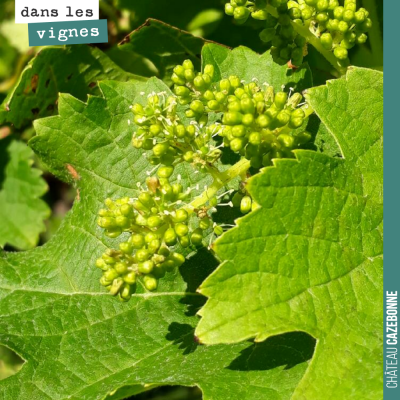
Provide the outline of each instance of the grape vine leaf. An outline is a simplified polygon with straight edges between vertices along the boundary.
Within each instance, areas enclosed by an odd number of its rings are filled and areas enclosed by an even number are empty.
[[[39,198],[47,191],[47,185],[41,176],[41,171],[32,167],[33,159],[32,161],[33,152],[23,143],[10,136],[3,139],[0,139],[0,248],[7,244],[22,250],[34,247],[38,243],[39,235],[45,228],[43,221],[49,216],[50,210],[45,202]]]
[[[261,208],[238,221],[238,226],[224,235],[216,242],[215,249],[223,264],[201,284],[199,292],[210,298],[199,313],[202,317],[196,331],[199,341],[209,344],[237,342],[254,337],[259,342],[275,335],[293,331],[305,331],[317,339],[316,349],[308,370],[294,392],[292,399],[320,399],[323,392],[324,399],[377,399],[382,397],[382,312],[383,306],[382,219],[383,213],[382,198],[383,162],[382,152],[383,102],[382,72],[352,67],[345,77],[309,90],[305,97],[340,146],[343,158],[332,158],[320,153],[303,150],[296,150],[296,160],[276,160],[274,165],[251,179],[249,189]]]
[[[196,69],[200,69],[201,55],[203,44],[209,42],[202,38],[194,36],[189,33],[160,21],[153,19],[148,19],[145,23],[125,37],[118,48],[134,56],[139,55],[152,65],[152,74],[165,81],[167,84],[172,85],[171,77],[173,68],[177,65],[182,63],[185,59],[190,59],[193,63]]]
[[[72,45],[74,46],[51,47],[45,47],[32,59],[24,70],[15,86],[10,92],[0,107],[0,126],[7,123],[11,123],[17,128],[22,128],[35,119],[57,114],[57,100],[60,92],[69,93],[81,100],[85,100],[88,94],[95,95],[101,94],[96,81],[107,79],[122,81],[133,79],[145,80],[146,79],[124,71],[108,58],[102,51],[97,48],[86,45]]]
[[[69,95],[60,95],[59,115],[35,121],[37,135],[29,143],[54,174],[75,184],[78,194],[72,210],[67,216],[56,235],[45,246],[22,253],[0,253],[0,341],[23,357],[27,361],[18,373],[0,382],[1,397],[5,399],[101,399],[116,389],[132,387],[133,394],[149,386],[172,385],[200,386],[206,400],[251,400],[288,399],[307,367],[307,361],[313,353],[315,341],[304,333],[289,334],[260,344],[243,343],[231,345],[198,346],[193,333],[198,320],[194,313],[204,304],[204,298],[195,292],[200,283],[217,265],[215,258],[206,250],[193,255],[179,270],[167,273],[156,292],[148,293],[139,284],[136,293],[128,303],[120,303],[110,296],[98,283],[101,274],[94,266],[95,259],[109,246],[115,246],[115,241],[107,238],[96,224],[96,213],[105,197],[137,196],[137,182],[143,182],[150,167],[142,152],[131,147],[132,126],[127,122],[133,118],[128,106],[137,101],[144,102],[147,92],[169,92],[168,86],[154,78],[145,82],[100,82],[102,97],[90,96],[87,105]],[[179,171],[185,184],[204,186],[208,180],[185,165]],[[120,398],[118,389],[110,398]]]
[[[202,65],[211,64],[215,67],[215,73],[214,80],[219,80],[223,78],[227,78],[231,75],[236,75],[247,82],[255,80],[261,85],[265,83],[274,87],[275,91],[281,91],[283,86],[287,88],[292,87],[295,91],[300,92],[312,86],[312,77],[310,69],[306,63],[300,68],[295,70],[276,64],[268,51],[260,55],[243,46],[238,47],[232,50],[220,45],[212,43],[204,45],[202,53]]]

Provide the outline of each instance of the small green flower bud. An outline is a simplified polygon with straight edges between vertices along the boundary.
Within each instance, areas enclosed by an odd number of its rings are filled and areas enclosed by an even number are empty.
[[[242,200],[241,199],[240,209],[243,214],[246,214],[251,211],[252,201],[251,197],[249,196],[244,196]]]
[[[195,77],[193,83],[196,88],[196,89],[201,90],[205,89],[206,85],[207,86],[205,81],[204,81],[203,77],[199,75],[200,76]]]
[[[207,64],[204,68],[204,73],[210,76],[211,77],[213,77],[215,72],[214,66],[210,64]]]
[[[122,274],[126,273],[128,268],[126,264],[121,262],[119,262],[114,265],[114,268],[118,274],[122,275]]]
[[[237,112],[228,112],[223,115],[222,123],[228,125],[236,125],[241,123],[243,117],[241,113]]]
[[[366,16],[366,12],[365,14],[364,10],[361,9],[354,13],[354,19],[355,23],[360,24],[364,22],[367,17]]]
[[[108,237],[113,238],[117,238],[122,232],[120,228],[115,228],[110,230],[109,230],[105,232],[105,235]]]
[[[175,264],[176,267],[180,267],[185,261],[186,260],[185,258],[182,254],[175,252],[173,252],[170,257],[172,257],[171,258]]]
[[[133,250],[131,243],[127,242],[123,242],[119,244],[119,247],[122,252],[126,254],[131,254]]]
[[[234,8],[230,3],[226,3],[225,6],[225,13],[230,16],[233,16],[234,12]]]
[[[366,43],[366,42],[368,38],[368,36],[364,33],[362,33],[358,35],[356,40],[358,44],[362,44]]]
[[[136,275],[134,271],[130,272],[125,275],[124,274],[123,280],[127,283],[131,285],[133,285],[136,281]]]
[[[179,77],[176,73],[173,73],[171,77],[171,80],[177,85],[182,86],[186,84],[184,83],[186,83],[184,78]]]
[[[295,141],[293,137],[287,134],[281,134],[280,136],[279,134],[278,140],[283,146],[287,148],[292,149],[294,146]]]
[[[187,211],[183,209],[178,209],[180,210],[177,210],[175,215],[173,218],[174,222],[178,222],[179,223],[187,221],[188,217],[188,215]]]
[[[210,218],[206,217],[204,218],[199,221],[199,225],[200,229],[205,230],[209,228],[210,224],[211,223]]]
[[[156,228],[160,227],[163,223],[163,219],[160,217],[156,215],[152,216],[150,216],[147,220],[147,225],[151,228]]]
[[[230,142],[230,146],[233,152],[238,152],[244,148],[245,144],[245,140],[242,138],[235,138]]]
[[[186,69],[185,72],[185,77],[186,81],[191,82],[195,79],[195,75],[194,70],[190,69]]]
[[[186,248],[187,247],[190,245],[190,240],[188,235],[182,237],[181,238],[180,236],[179,241],[182,247]]]
[[[133,105],[131,111],[132,109],[132,112],[136,115],[144,115],[145,113],[142,105],[137,103]]]
[[[113,227],[115,223],[114,219],[110,217],[101,217],[103,218],[98,218],[97,222],[100,227],[106,229]]]
[[[230,81],[227,79],[222,79],[219,84],[220,88],[221,91],[230,92],[231,86]]]
[[[203,236],[203,232],[201,228],[196,228],[198,229],[195,229],[191,236],[191,243],[196,246],[200,246],[202,244]]]
[[[276,121],[279,127],[286,125],[289,122],[291,115],[288,111],[284,110],[281,110],[277,116]]]
[[[289,15],[292,20],[301,19],[302,17],[301,10],[299,8],[295,7],[294,7],[290,9],[289,10]]]
[[[167,245],[172,246],[176,244],[177,242],[177,236],[175,230],[171,228],[168,228],[164,235],[164,240]]]
[[[224,232],[222,227],[218,225],[216,225],[213,230],[216,235],[219,236],[223,234],[223,232]]]
[[[112,268],[110,269],[109,269],[103,273],[103,277],[108,281],[111,282],[119,276],[118,272],[114,269]]]
[[[241,21],[246,21],[250,14],[250,10],[243,6],[239,6],[241,7],[237,7],[234,9],[234,13],[233,15],[234,19]]]
[[[344,60],[347,59],[348,55],[348,50],[342,47],[336,47],[334,50],[334,54],[336,58],[340,60]]]
[[[110,288],[110,293],[113,295],[117,295],[120,290],[124,282],[122,278],[119,278],[114,280]]]
[[[332,49],[333,40],[331,34],[326,32],[327,33],[323,33],[320,38],[321,43],[325,49],[330,50]]]
[[[123,216],[117,216],[115,219],[115,221],[116,225],[122,228],[127,228],[129,225],[129,221],[127,217]]]
[[[135,234],[131,236],[130,241],[134,249],[139,249],[143,247],[145,243],[145,241],[144,237],[140,234]]]
[[[175,230],[176,234],[180,237],[186,236],[188,233],[188,226],[185,224],[181,223],[177,223],[175,226]]]
[[[204,111],[204,107],[203,103],[199,100],[194,100],[190,105],[190,109],[196,113],[198,114],[202,114]]]
[[[185,70],[194,70],[194,66],[191,60],[188,59],[184,61],[182,65]]]
[[[138,271],[143,274],[147,274],[151,273],[154,267],[154,265],[153,261],[149,260],[146,261],[138,264]]]
[[[172,166],[163,166],[158,169],[157,174],[159,178],[169,178],[172,174],[174,170],[174,167]]]
[[[99,268],[103,270],[107,270],[109,267],[106,263],[102,258],[98,258],[100,259],[97,259],[95,264],[97,268]]]
[[[287,101],[288,96],[287,93],[283,92],[277,92],[275,96],[274,103],[278,109],[282,109],[285,105]]]
[[[174,67],[173,72],[177,75],[182,78],[184,78],[184,67],[181,65],[176,65],[178,66]]]
[[[334,18],[340,20],[342,20],[344,11],[344,7],[340,6],[334,9]]]
[[[186,97],[190,95],[190,91],[187,87],[183,86],[175,86],[174,91],[176,95],[182,97]]]
[[[254,121],[254,117],[253,114],[245,114],[242,119],[242,124],[246,126],[248,126],[252,125]]]
[[[321,12],[326,11],[328,9],[329,5],[329,1],[327,0],[318,0],[316,6],[315,6],[318,11]]]
[[[239,77],[234,75],[229,77],[229,81],[231,85],[231,87],[235,90],[240,87],[241,87],[241,81]]]
[[[304,7],[301,11],[302,18],[303,20],[307,20],[311,18],[313,15],[314,10],[310,7]]]
[[[262,114],[261,116],[260,114],[256,120],[257,125],[261,128],[265,128],[269,126],[271,124],[272,120],[267,114]]]
[[[146,249],[138,249],[135,255],[137,261],[139,262],[143,262],[149,259],[150,258],[150,254],[148,250]]]
[[[185,161],[191,163],[193,161],[193,157],[194,153],[192,151],[188,151],[184,153],[183,157]]]
[[[131,291],[131,287],[128,283],[124,283],[121,288],[120,291],[120,296],[121,300],[126,301],[130,300],[130,299],[132,296]]]
[[[145,275],[143,279],[144,285],[147,290],[152,291],[156,289],[158,285],[157,279],[152,275],[148,274],[150,275]]]
[[[232,135],[235,137],[242,137],[246,135],[246,129],[244,125],[237,125],[232,128]]]
[[[348,23],[344,21],[340,21],[338,27],[340,32],[344,33],[348,31],[349,27]]]

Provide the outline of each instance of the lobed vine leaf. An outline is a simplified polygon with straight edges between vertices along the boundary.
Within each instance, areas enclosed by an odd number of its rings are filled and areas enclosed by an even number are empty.
[[[303,150],[296,151],[296,160],[277,160],[274,167],[267,168],[251,180],[248,188],[261,208],[238,221],[238,227],[228,232],[216,243],[215,250],[223,264],[202,284],[199,292],[209,297],[205,306],[199,313],[202,317],[195,333],[202,343],[234,343],[255,337],[257,342],[286,332],[299,331],[307,332],[317,339],[315,354],[306,373],[293,394],[292,399],[320,399],[323,392],[325,399],[374,399],[382,397],[382,280],[383,276],[382,251],[382,176],[383,76],[380,72],[359,68],[351,68],[345,77],[309,90],[306,97],[341,149],[343,158],[331,158],[324,154]]]
[[[49,216],[50,210],[44,201],[39,198],[47,191],[47,185],[41,176],[41,171],[32,167],[33,161],[32,159],[33,153],[23,142],[18,141],[10,135],[0,141],[0,248],[7,244],[22,250],[34,247],[38,243],[39,235],[45,228],[43,221]]]
[[[143,182],[150,168],[148,159],[130,145],[133,128],[128,122],[132,117],[129,107],[133,102],[144,102],[150,92],[170,91],[164,83],[154,78],[144,82],[102,82],[99,86],[104,97],[90,96],[87,105],[70,95],[60,95],[59,115],[35,121],[37,135],[29,144],[54,174],[75,184],[78,194],[72,210],[67,216],[57,234],[44,246],[24,253],[0,253],[0,341],[21,355],[27,361],[19,373],[0,382],[1,397],[5,399],[102,399],[109,393],[120,399],[119,393],[137,392],[150,386],[173,385],[200,386],[206,400],[250,400],[289,399],[306,368],[316,342],[307,334],[293,333],[258,344],[245,343],[213,346],[199,346],[193,333],[198,320],[195,314],[204,303],[204,298],[194,291],[218,263],[207,250],[199,251],[177,270],[166,274],[155,292],[148,292],[140,284],[129,303],[119,303],[99,285],[100,271],[93,266],[96,258],[115,241],[107,238],[96,224],[96,213],[106,197],[135,196],[138,191],[137,182]],[[187,167],[179,167],[175,173],[181,175],[183,183],[203,187],[210,178]]]
[[[21,128],[38,118],[49,116],[57,113],[57,100],[60,92],[69,93],[81,100],[85,100],[88,94],[95,95],[100,94],[97,81],[107,79],[122,81],[133,79],[145,80],[146,79],[124,71],[113,62],[99,49],[85,45],[74,45],[59,47],[47,47],[41,50],[30,62],[22,73],[17,83],[0,106],[0,125],[11,123],[17,128]],[[75,62],[70,60],[80,60]]]

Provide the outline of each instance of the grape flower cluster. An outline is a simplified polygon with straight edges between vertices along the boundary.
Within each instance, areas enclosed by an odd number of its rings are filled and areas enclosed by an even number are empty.
[[[107,249],[96,262],[96,266],[102,270],[101,284],[123,301],[129,300],[138,282],[148,291],[157,289],[159,278],[183,264],[185,259],[181,249],[201,247],[206,236],[214,237],[222,234],[229,225],[216,225],[211,219],[216,206],[228,205],[238,207],[244,215],[257,207],[247,192],[243,181],[235,190],[231,189],[219,194],[234,175],[229,175],[229,171],[220,171],[218,162],[225,147],[242,156],[240,175],[244,181],[250,167],[257,169],[270,165],[273,158],[292,157],[291,151],[310,140],[311,135],[301,128],[311,111],[302,101],[302,94],[282,91],[275,92],[272,86],[243,82],[236,75],[214,82],[214,66],[206,65],[203,72],[196,72],[191,61],[187,61],[175,67],[172,77],[175,95],[166,92],[150,93],[144,101],[131,106],[135,128],[132,138],[132,146],[143,151],[153,168],[149,171],[145,187],[139,184],[139,194],[134,198],[106,199],[104,208],[99,211],[97,223],[109,238],[116,238],[123,234],[124,240],[117,249]],[[205,187],[206,196],[199,202],[201,196],[193,198],[193,188],[185,187],[180,175],[173,174],[180,163],[187,163],[195,170],[209,173],[214,179],[216,188],[211,191]],[[232,195],[230,202],[223,204],[219,201],[227,195]]]
[[[349,66],[348,51],[356,45],[365,43],[367,39],[367,32],[373,26],[368,11],[364,8],[357,8],[356,0],[344,0],[343,6],[339,0],[257,0],[253,1],[241,0],[230,0],[225,7],[226,14],[233,16],[239,23],[244,23],[250,16],[255,19],[265,21],[265,27],[260,34],[261,40],[272,44],[271,53],[277,63],[284,64],[290,60],[293,65],[298,66],[302,64],[303,58],[307,51],[305,46],[310,33],[318,38],[322,47],[328,51],[332,51],[340,68]]]

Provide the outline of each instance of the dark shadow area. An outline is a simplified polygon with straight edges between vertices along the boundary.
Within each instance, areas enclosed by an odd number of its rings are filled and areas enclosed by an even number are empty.
[[[8,149],[8,147],[13,139],[13,136],[9,136],[2,139],[0,137],[0,190],[2,190],[5,178],[6,178],[5,173],[5,172],[7,166],[10,161],[10,155]]]
[[[22,367],[25,361],[19,357],[16,353],[7,347],[0,345],[0,380],[4,379],[17,373]]]
[[[187,309],[186,308],[185,315],[188,316],[195,316],[200,309],[205,305],[207,299],[203,296],[197,295],[199,296],[186,296],[182,298],[179,302],[182,304],[186,305]]]
[[[169,332],[166,336],[166,339],[173,342],[173,344],[178,346],[179,349],[183,350],[182,354],[186,355],[191,353],[195,351],[198,345],[198,344],[194,335],[194,328],[187,324],[183,324],[172,322],[168,328]]]
[[[202,394],[199,388],[195,387],[191,388],[190,387],[174,386],[165,386],[163,387],[157,388],[141,394],[128,398],[128,400],[202,400]]]
[[[296,365],[311,359],[315,348],[316,340],[309,335],[303,332],[292,332],[272,337],[261,343],[256,343],[242,351],[239,357],[232,361],[228,368],[232,370],[245,371],[264,371],[276,368],[284,365],[286,369],[290,369]]]
[[[187,283],[187,292],[195,292],[200,285],[205,279],[208,276],[214,271],[219,264],[215,257],[205,248],[201,248],[180,267],[179,266],[179,271],[182,276],[183,280]]]

